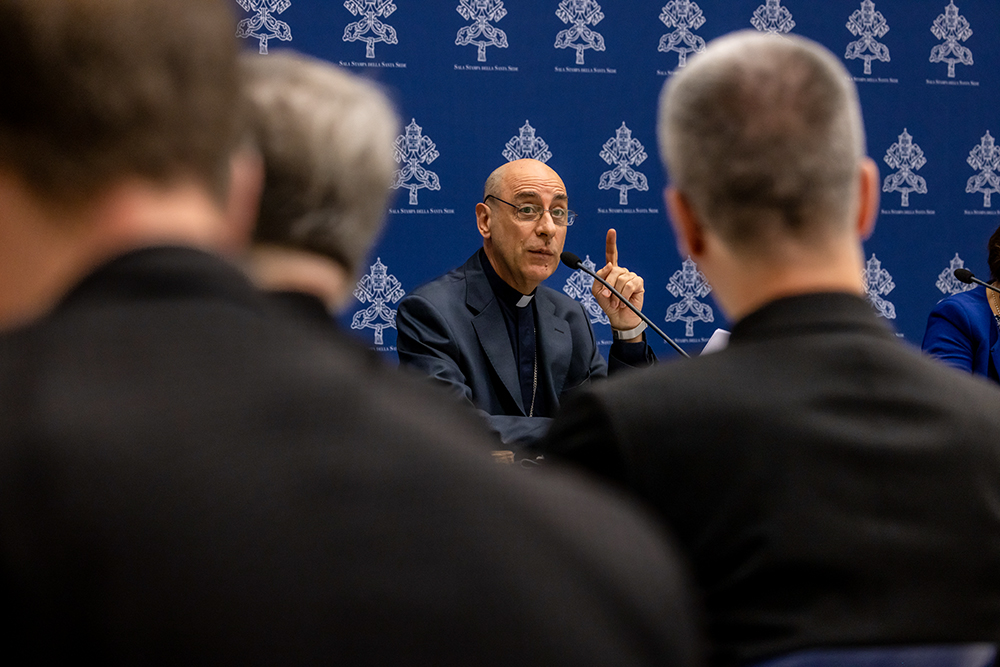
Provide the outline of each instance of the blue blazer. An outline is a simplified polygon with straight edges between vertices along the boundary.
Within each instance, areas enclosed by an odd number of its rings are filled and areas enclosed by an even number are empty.
[[[411,292],[400,302],[396,317],[398,354],[401,365],[417,369],[445,386],[454,394],[478,408],[505,442],[535,440],[547,430],[550,418],[527,417],[522,402],[517,367],[500,307],[484,272],[477,252],[461,266]],[[608,366],[598,350],[588,316],[581,303],[548,287],[540,286],[535,295],[538,322],[537,339],[540,356],[538,389],[555,410],[561,396],[578,387],[608,375]],[[629,366],[611,355],[612,371]],[[654,359],[647,346],[647,361]]]
[[[997,324],[988,302],[985,288],[977,287],[972,290],[953,295],[939,301],[930,314],[921,349],[951,366],[1000,382],[996,362],[1000,357],[1000,339]]]

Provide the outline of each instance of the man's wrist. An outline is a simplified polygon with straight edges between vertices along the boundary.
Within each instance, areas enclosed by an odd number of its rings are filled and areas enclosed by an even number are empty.
[[[614,340],[624,342],[635,342],[639,341],[642,334],[648,326],[645,322],[640,322],[639,325],[632,329],[623,331],[613,328],[612,331]]]

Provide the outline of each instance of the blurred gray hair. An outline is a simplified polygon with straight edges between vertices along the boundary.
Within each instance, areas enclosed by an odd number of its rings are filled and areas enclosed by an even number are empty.
[[[254,241],[310,251],[329,257],[354,274],[381,228],[396,165],[393,156],[394,141],[399,132],[399,119],[385,95],[373,84],[325,62],[288,51],[278,51],[266,56],[243,54],[241,62],[253,140],[263,156],[266,176]]]
[[[739,249],[765,249],[769,238],[785,236],[808,242],[848,228],[855,200],[859,165],[866,147],[856,88],[840,61],[824,47],[801,37],[768,35],[746,30],[715,40],[665,85],[660,98],[658,128],[660,150],[673,185],[686,196],[706,226]]]

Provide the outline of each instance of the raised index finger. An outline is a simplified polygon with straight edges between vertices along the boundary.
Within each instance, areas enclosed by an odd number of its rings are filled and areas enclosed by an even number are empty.
[[[616,230],[612,228],[608,230],[606,240],[606,261],[613,266],[618,266],[618,254],[616,242]]]

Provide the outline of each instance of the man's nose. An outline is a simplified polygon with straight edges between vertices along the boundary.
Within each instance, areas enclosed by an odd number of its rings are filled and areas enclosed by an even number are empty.
[[[536,223],[535,232],[540,235],[550,236],[554,234],[556,229],[558,226],[548,209],[542,211],[542,215]]]

